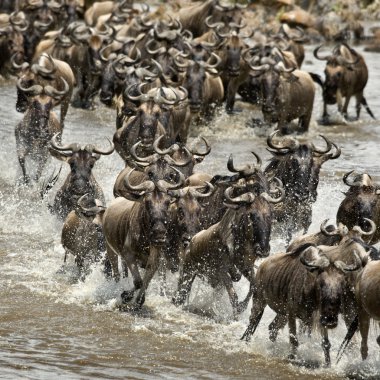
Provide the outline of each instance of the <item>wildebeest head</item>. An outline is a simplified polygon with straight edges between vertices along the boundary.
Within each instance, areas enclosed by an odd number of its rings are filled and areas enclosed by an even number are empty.
[[[246,221],[247,225],[243,228],[248,228],[252,226],[252,230],[250,238],[253,245],[252,249],[254,254],[258,256],[264,257],[269,255],[270,249],[269,240],[270,240],[272,221],[272,210],[271,203],[277,203],[282,201],[285,195],[282,185],[279,180],[275,179],[276,183],[273,190],[270,189],[270,184],[261,169],[261,159],[256,153],[252,152],[258,163],[240,167],[236,167],[233,163],[232,154],[229,158],[227,166],[230,171],[236,173],[240,178],[232,189],[235,196],[249,192],[255,195],[255,199],[246,211]],[[276,197],[279,192],[280,194]]]
[[[222,60],[214,53],[213,53],[208,61],[214,60],[216,62],[212,64],[209,62],[197,61],[180,62],[178,54],[175,58],[176,64],[179,67],[187,67],[187,69],[183,85],[186,89],[188,93],[188,99],[191,112],[198,112],[204,102],[204,88],[206,79],[208,74],[214,75],[218,75],[216,68]]]
[[[273,137],[279,131],[275,131],[268,137],[267,142],[271,150],[269,150],[274,156],[265,171],[265,173],[280,179],[284,185],[286,195],[286,199],[295,199],[299,201],[306,201],[315,202],[317,195],[317,188],[319,181],[319,175],[320,169],[323,163],[330,159],[335,159],[340,156],[341,150],[332,142],[323,135],[320,136],[325,140],[327,147],[323,149],[316,148],[313,143],[301,143],[293,138],[283,140],[282,144],[274,144]],[[332,148],[335,148],[335,152],[332,152]]]
[[[69,85],[61,76],[61,80],[64,86],[64,90],[60,91],[50,85],[43,86],[38,84],[35,84],[28,87],[24,86],[22,78],[17,81],[17,90],[25,96],[26,106],[28,108],[33,120],[38,120],[41,130],[45,130],[49,120],[51,111],[55,104],[55,101],[62,99],[69,91]]]
[[[13,67],[18,71],[19,78],[17,88],[16,110],[19,112],[25,112],[28,105],[28,99],[31,93],[35,92],[35,86],[38,86],[42,84],[49,83],[53,85],[57,78],[55,75],[57,68],[51,56],[43,54],[39,60],[39,62],[34,64],[31,66],[26,62],[21,64],[17,64],[15,59],[12,60]],[[55,97],[60,100],[69,90],[66,82],[61,77],[61,81],[65,84],[63,90],[59,92],[55,91]],[[27,89],[32,89],[31,91]]]
[[[346,74],[347,70],[352,70],[359,61],[360,57],[357,53],[346,44],[343,43],[334,47],[333,54],[322,56],[319,53],[320,48],[321,50],[322,45],[318,47],[314,50],[314,56],[320,60],[326,60],[325,75],[325,81],[323,84],[323,98],[327,104],[335,104],[337,101],[337,92],[342,86],[342,82]]]
[[[221,56],[223,64],[223,70],[231,77],[237,77],[240,73],[241,66],[242,50],[247,46],[243,41],[244,38],[248,38],[252,36],[252,32],[245,34],[240,33],[240,29],[244,28],[246,25],[243,21],[240,25],[235,23],[229,23],[229,29],[227,33],[223,33],[221,30],[224,25],[218,25],[215,30],[216,34],[223,40],[221,47],[223,54]]]
[[[320,309],[320,322],[323,327],[330,328],[335,328],[338,323],[338,314],[339,314],[343,296],[346,286],[347,274],[354,272],[362,268],[362,262],[358,254],[355,250],[351,252],[345,252],[338,257],[332,255],[327,251],[325,252],[315,246],[311,246],[305,249],[303,245],[297,250],[304,250],[300,256],[300,260],[307,270],[315,276],[316,294]]]
[[[142,102],[136,111],[136,119],[138,120],[139,130],[138,136],[142,143],[142,146],[152,146],[157,130],[158,123],[164,109],[174,105],[180,100],[178,94],[174,91],[169,89],[172,95],[168,95],[167,89],[162,87],[150,90],[146,93],[142,93],[142,88],[145,83],[142,84],[129,86],[126,90],[128,98],[133,102],[137,101]],[[132,95],[132,90],[136,89],[137,87],[139,95]]]
[[[92,170],[96,162],[100,157],[102,155],[110,155],[114,150],[114,146],[111,142],[109,150],[103,150],[93,145],[89,144],[82,146],[80,144],[74,143],[66,145],[61,145],[57,140],[58,136],[54,135],[50,143],[51,144],[50,153],[56,158],[62,161],[67,162],[70,166],[70,173],[66,180],[66,185],[70,188],[70,192],[76,196],[88,193],[94,196],[94,190],[92,181]]]
[[[148,156],[140,157],[137,152],[140,146],[143,145],[142,141],[139,141],[131,147],[130,154],[137,166],[144,167],[144,172],[146,177],[154,182],[161,180],[171,183],[176,183],[179,179],[178,175],[179,171],[173,169],[180,169],[189,165],[192,159],[192,156],[185,146],[183,149],[183,154],[179,157],[175,157],[176,152],[181,149],[176,143],[167,148],[159,148],[164,136],[160,136],[153,142],[153,149],[154,153]]]
[[[212,195],[215,187],[207,181],[204,187],[186,187],[182,189],[170,191],[170,194],[177,199],[175,206],[175,211],[176,215],[175,222],[175,228],[181,239],[183,246],[187,247],[191,239],[201,228],[201,223],[200,219],[203,208],[198,201],[201,198],[206,198]]]
[[[100,97],[101,102],[108,106],[111,106],[113,97],[121,94],[125,84],[126,77],[135,74],[135,66],[138,62],[140,60],[141,54],[138,48],[135,48],[135,40],[133,39],[133,45],[128,52],[118,53],[112,52],[106,57],[104,51],[108,49],[109,47],[112,48],[112,43],[101,50],[100,56],[105,65],[102,75]],[[128,86],[133,83],[127,83]]]
[[[366,228],[364,219],[366,218],[372,220],[378,220],[377,214],[378,212],[377,205],[378,199],[379,201],[380,189],[369,174],[365,173],[360,174],[350,171],[343,176],[343,180],[346,185],[349,186],[349,190],[345,193],[346,196],[338,208],[337,217],[337,221],[346,224],[349,228],[353,228],[356,225],[364,229]]]
[[[134,170],[134,169],[125,176],[125,187],[131,192],[129,197],[133,197],[135,201],[141,202],[143,223],[144,227],[143,229],[149,240],[154,246],[161,246],[165,244],[167,239],[168,227],[170,219],[169,207],[173,199],[169,194],[170,190],[175,190],[183,186],[184,182],[184,176],[180,173],[178,173],[179,179],[175,184],[171,184],[163,180],[158,180],[156,183],[151,180],[146,180],[138,185],[132,185],[129,179]]]
[[[280,60],[278,57],[265,57],[260,60],[261,64],[257,66],[252,63],[249,64],[250,68],[255,72],[254,77],[260,76],[260,82],[262,105],[262,111],[266,120],[270,122],[274,122],[278,121],[279,113],[281,110],[281,102],[283,102],[283,97],[288,95],[281,93],[280,86],[282,78],[290,81],[294,79],[294,77],[291,73],[297,68],[295,66],[288,68],[285,67],[284,61]]]

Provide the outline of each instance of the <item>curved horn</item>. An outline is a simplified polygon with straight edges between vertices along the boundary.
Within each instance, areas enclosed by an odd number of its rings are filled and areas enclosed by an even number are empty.
[[[55,150],[60,151],[70,151],[75,152],[73,151],[78,151],[80,148],[79,144],[73,143],[66,145],[60,145],[57,140],[58,136],[61,133],[58,133],[54,134],[50,141],[50,144]]]
[[[203,136],[199,136],[199,139],[202,139],[204,141],[206,149],[205,152],[201,152],[195,149],[195,147],[190,149],[191,153],[194,155],[200,156],[204,156],[208,155],[211,151],[211,147],[208,142]]]
[[[43,87],[40,85],[33,85],[27,88],[22,86],[22,78],[19,78],[17,82],[17,88],[24,92],[28,94],[35,95],[41,94],[43,91]]]
[[[42,66],[39,63],[35,64],[32,65],[32,70],[35,74],[50,75],[54,73],[57,69],[56,65],[53,59],[49,54],[44,53],[41,55],[41,59],[43,57],[47,59],[50,63],[51,65],[51,69],[46,68],[48,67]]]
[[[322,57],[322,56],[319,55],[319,51],[322,47],[324,45],[320,45],[320,46],[314,49],[313,53],[315,58],[319,60],[328,60],[331,56],[332,55],[327,55]]]
[[[342,270],[344,272],[348,272],[355,271],[361,268],[362,266],[362,261],[359,256],[356,250],[355,251],[354,249],[353,254],[355,258],[355,263],[350,265],[347,264],[342,261],[336,261],[334,262],[334,266],[338,269]]]
[[[173,184],[171,184],[167,182],[164,180],[160,180],[157,182],[157,186],[159,189],[159,190],[167,192],[167,191],[171,190],[175,190],[180,188],[183,187],[183,186],[185,182],[185,178],[184,174],[174,167],[173,166],[169,166],[171,169],[175,171],[178,175],[178,179],[177,183]]]
[[[330,264],[330,262],[326,256],[320,256],[318,248],[314,247],[309,247],[301,254],[300,259],[301,263],[307,267],[311,269],[317,269],[321,268],[322,269],[328,267]],[[312,258],[305,258],[306,254],[312,249]]]
[[[136,143],[130,148],[130,154],[134,160],[140,163],[144,163],[148,165],[153,163],[154,162],[155,162],[158,157],[157,154],[150,155],[145,157],[141,157],[137,155],[137,148],[142,144],[141,140]]]
[[[152,43],[156,43],[157,45],[157,40],[156,42],[153,38],[146,43],[145,47],[148,53],[152,55],[161,55],[166,53],[166,48],[162,46],[160,46],[156,49],[152,49],[151,47]]]
[[[179,146],[176,144],[171,145],[169,148],[165,149],[160,149],[158,146],[161,141],[165,136],[163,134],[156,139],[155,140],[153,144],[153,148],[156,153],[163,156],[163,155],[168,154],[173,154],[174,152],[179,150]]]
[[[221,22],[211,23],[211,20],[213,16],[211,15],[209,16],[205,19],[205,23],[208,28],[213,29],[217,27],[223,27],[224,25],[225,24]]]
[[[271,195],[266,192],[261,193],[260,196],[261,196],[269,202],[274,204],[279,203],[283,201],[285,197],[285,189],[284,189],[282,181],[276,177],[274,177],[273,180],[275,180],[277,182],[277,186],[275,187],[275,191],[279,191],[280,192],[280,196],[277,198],[275,198]]]
[[[98,148],[95,146],[93,150],[94,153],[102,155],[110,155],[114,150],[114,144],[107,138],[108,141],[110,145],[110,148],[107,150],[102,150]]]
[[[323,235],[328,236],[335,236],[340,234],[338,229],[335,228],[334,230],[330,231],[329,232],[326,228],[327,223],[329,219],[325,219],[321,224],[320,227],[320,231],[321,231]]]
[[[243,194],[237,197],[232,198],[232,195],[233,187],[229,187],[225,190],[224,195],[227,201],[232,204],[251,204],[253,203],[255,199],[255,195],[253,193],[249,192]]]
[[[361,229],[360,226],[354,226],[352,229],[352,230],[357,232],[361,235],[368,236],[368,235],[372,235],[376,230],[376,225],[371,219],[365,218],[363,219],[368,222],[370,224],[371,228],[370,230],[366,232]]]
[[[267,145],[271,148],[277,151],[285,151],[283,150],[291,151],[289,150],[298,148],[299,144],[300,143],[296,140],[293,140],[293,145],[295,146],[284,145],[276,144],[273,142],[273,138],[279,131],[280,130],[276,130],[270,134],[267,139]]]
[[[228,170],[234,173],[239,173],[241,176],[248,177],[253,174],[254,174],[257,168],[255,166],[251,167],[250,165],[245,165],[244,167],[236,168],[234,165],[233,160],[233,156],[234,155],[230,154],[227,164],[227,166]]]
[[[204,189],[205,187],[191,187],[190,190],[191,194],[196,198],[204,198],[208,197],[212,195],[215,189],[215,187],[209,182],[205,181],[206,186],[206,192],[204,193],[199,192],[198,189],[202,188]]]
[[[105,207],[103,206],[98,206],[96,205],[92,207],[88,207],[90,208],[84,206],[84,203],[86,199],[89,195],[89,193],[86,193],[79,198],[77,202],[78,206],[85,212],[89,214],[96,214],[100,212],[101,211],[105,210]]]
[[[134,168],[129,172],[128,172],[124,179],[124,183],[127,189],[134,192],[144,192],[142,193],[148,192],[152,192],[155,188],[156,186],[153,181],[149,180],[147,180],[135,186],[130,184],[130,179],[129,179],[131,175],[135,170],[135,168]]]
[[[17,52],[13,54],[10,59],[12,66],[15,70],[24,70],[28,68],[29,67],[29,63],[28,62],[24,62],[21,64],[20,65],[16,63],[16,58],[18,54]]]
[[[49,96],[53,98],[61,98],[66,95],[69,91],[70,89],[68,84],[66,80],[62,77],[60,77],[61,80],[64,86],[64,90],[60,91],[53,87],[49,85],[45,86],[44,88],[44,92]]]
[[[359,181],[349,181],[349,177],[353,172],[354,174],[355,170],[353,170],[349,172],[343,175],[343,181],[347,186],[351,187],[352,186],[360,186],[361,184],[361,182]]]

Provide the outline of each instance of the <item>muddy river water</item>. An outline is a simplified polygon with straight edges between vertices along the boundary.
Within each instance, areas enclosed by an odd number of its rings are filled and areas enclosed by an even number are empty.
[[[287,329],[282,330],[275,345],[268,340],[267,326],[273,316],[272,310],[267,310],[250,344],[240,340],[248,322],[250,307],[236,321],[232,321],[232,312],[225,289],[216,290],[196,279],[187,308],[177,308],[170,303],[170,295],[176,287],[177,275],[170,275],[168,297],[160,297],[156,278],[151,282],[143,309],[139,314],[121,313],[117,307],[122,287],[131,286],[127,278],[118,283],[105,279],[100,266],[95,266],[84,282],[77,282],[73,259],[63,266],[64,251],[60,243],[61,224],[48,212],[46,202],[39,199],[36,188],[16,187],[16,179],[20,175],[15,148],[14,127],[23,116],[15,111],[16,94],[14,80],[0,83],[0,318],[0,379],[51,379],[55,376],[66,379],[305,379],[380,378],[380,352],[375,342],[376,329],[370,331],[370,358],[365,364],[360,361],[358,338],[339,364],[327,369],[323,368],[323,356],[318,331],[310,338],[300,336],[299,361],[290,364],[287,358],[289,346]],[[325,146],[318,136],[321,132],[342,147],[342,155],[339,159],[328,162],[322,168],[317,200],[313,208],[313,221],[310,231],[317,230],[322,220],[329,217],[333,222],[345,188],[341,175],[350,170],[366,171],[380,181],[380,166],[378,148],[380,141],[380,122],[374,121],[363,111],[361,120],[355,123],[320,126],[317,121],[321,114],[321,90],[317,89],[314,114],[309,133],[303,137]],[[212,146],[212,152],[197,169],[215,173],[226,173],[226,160],[232,152],[237,163],[243,163],[252,159],[250,151],[254,150],[262,156],[264,162],[269,158],[264,137],[246,125],[251,116],[251,107],[246,107],[238,116],[227,116],[222,110],[211,124],[193,129],[190,140],[200,133],[208,138]],[[115,111],[98,104],[96,111],[69,110],[62,142],[93,143],[106,146],[106,137],[112,138],[115,128]],[[123,166],[121,159],[115,154],[101,157],[95,166],[94,174],[104,190],[107,201],[111,201],[114,180]],[[370,75],[365,95],[375,115],[380,119],[380,78],[379,55],[365,53]],[[323,73],[324,62],[314,62],[312,48],[308,46],[304,70]],[[334,358],[345,332],[342,323],[330,334]],[[283,240],[276,238],[272,242],[273,253],[281,251],[285,245]],[[44,173],[48,175],[61,164],[52,158]],[[240,296],[247,293],[248,284],[243,280],[236,286]],[[54,192],[68,172],[68,167],[63,167],[62,174]],[[350,113],[356,112],[351,104]]]

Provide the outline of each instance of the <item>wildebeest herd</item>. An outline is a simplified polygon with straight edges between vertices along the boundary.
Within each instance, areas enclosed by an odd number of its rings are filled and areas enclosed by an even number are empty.
[[[83,279],[94,262],[103,262],[105,276],[116,281],[122,276],[132,276],[133,288],[122,291],[121,302],[134,308],[141,308],[153,276],[158,273],[164,295],[166,271],[178,272],[178,284],[172,299],[175,305],[185,304],[197,275],[213,286],[223,285],[227,291],[235,318],[253,301],[249,325],[242,338],[249,339],[257,327],[267,304],[277,315],[269,327],[269,338],[275,342],[279,330],[288,323],[292,358],[296,355],[297,344],[296,319],[300,319],[308,334],[316,320],[320,327],[326,365],[331,364],[328,330],[337,326],[340,313],[348,329],[345,345],[359,328],[362,338],[362,359],[368,355],[367,340],[370,319],[380,320],[380,290],[379,253],[373,245],[380,240],[380,188],[367,173],[347,172],[342,179],[349,188],[337,212],[336,228],[323,220],[319,233],[308,234],[322,166],[326,161],[339,159],[341,152],[339,144],[322,135],[319,143],[284,135],[308,132],[317,84],[323,89],[323,122],[328,122],[327,105],[337,104],[339,112],[347,119],[349,99],[356,96],[356,119],[362,106],[375,118],[363,95],[369,72],[363,57],[339,33],[330,54],[321,53],[328,48],[320,45],[314,49],[315,59],[326,60],[325,77],[301,70],[308,33],[298,25],[271,25],[271,31],[257,25],[256,8],[243,3],[214,0],[182,4],[181,10],[170,9],[166,14],[129,0],[96,2],[85,9],[79,0],[1,2],[0,26],[1,74],[16,76],[17,96],[16,110],[25,114],[15,129],[17,154],[24,183],[39,182],[49,156],[70,164],[70,172],[48,208],[63,221],[61,245],[74,257]],[[258,105],[262,112],[261,125],[278,124],[266,140],[272,157],[265,168],[258,153],[252,152],[252,162],[239,166],[231,155],[226,163],[229,176],[193,170],[212,151],[209,142],[202,137],[192,145],[187,144],[189,132],[195,124],[212,120],[216,107],[224,105],[225,112],[232,115],[240,111],[234,104],[238,94],[242,100]],[[92,109],[98,96],[103,105],[115,108],[115,132],[108,148],[73,142],[63,145],[64,123],[69,106]],[[103,192],[92,173],[96,161],[115,150],[125,162],[125,169],[115,174],[114,199],[106,206]],[[288,244],[286,252],[271,254],[272,227]],[[240,302],[234,286],[243,276],[249,283],[249,292]],[[51,192],[59,173],[39,185],[42,197]],[[52,110],[58,105],[60,109],[60,120]]]

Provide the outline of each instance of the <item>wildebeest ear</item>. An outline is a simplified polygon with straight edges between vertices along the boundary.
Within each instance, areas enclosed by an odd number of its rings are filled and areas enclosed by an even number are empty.
[[[69,153],[59,151],[50,146],[49,145],[48,149],[51,155],[59,160],[66,162],[68,161],[68,160],[71,156],[71,154]]]

